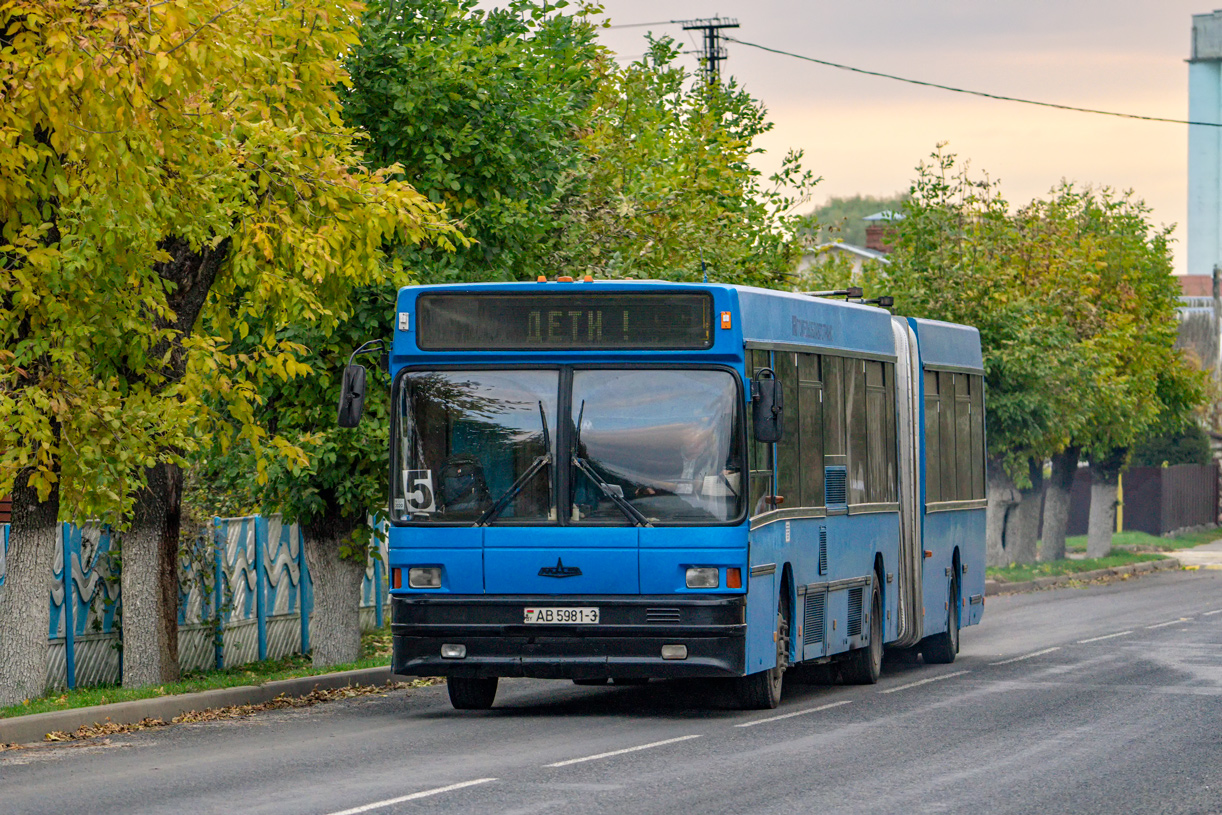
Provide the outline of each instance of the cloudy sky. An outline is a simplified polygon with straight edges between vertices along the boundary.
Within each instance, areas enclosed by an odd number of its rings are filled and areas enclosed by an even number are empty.
[[[720,16],[737,18],[741,28],[726,33],[741,40],[866,69],[985,92],[1084,107],[1180,119],[1187,117],[1187,77],[1192,15],[1214,10],[1197,0],[883,0],[832,3],[815,0],[720,0],[715,4],[690,0],[603,0],[612,25]],[[1186,233],[1187,127],[1052,110],[979,98],[853,74],[728,42],[729,58],[722,68],[766,105],[776,129],[760,142],[768,152],[759,164],[771,170],[790,146],[805,149],[807,166],[823,177],[815,203],[830,195],[887,194],[908,188],[915,165],[944,140],[953,151],[1001,182],[1004,196],[1019,204],[1044,194],[1061,179],[1133,190],[1152,207],[1155,223],[1175,224],[1177,271],[1182,271]],[[603,42],[625,58],[643,54],[646,28],[615,28],[602,33]],[[654,34],[670,33],[695,52],[699,37],[674,25],[657,25]]]

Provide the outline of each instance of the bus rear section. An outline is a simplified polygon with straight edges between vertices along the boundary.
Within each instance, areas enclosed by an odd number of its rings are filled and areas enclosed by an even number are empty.
[[[711,317],[726,291],[679,296],[617,291],[610,299],[586,295],[576,283],[554,305],[525,286],[527,294],[494,301],[496,320],[513,324],[497,337],[483,337],[477,348],[455,348],[463,339],[440,341],[456,322],[481,318],[466,302],[429,303],[429,289],[404,290],[400,297],[400,324],[421,326],[423,336],[397,332],[394,357],[390,566],[392,581],[393,670],[397,674],[448,677],[456,707],[486,707],[500,677],[560,678],[586,682],[740,676],[745,672],[748,564],[745,483],[745,396],[741,373],[741,340]]]

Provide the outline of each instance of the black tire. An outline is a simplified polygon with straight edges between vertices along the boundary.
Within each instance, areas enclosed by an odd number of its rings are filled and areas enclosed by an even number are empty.
[[[777,612],[777,646],[776,667],[734,679],[734,698],[741,709],[754,710],[775,709],[781,700],[783,676],[788,664],[790,644],[789,631],[789,607],[788,590],[783,586]]]
[[[950,664],[954,662],[959,649],[960,618],[959,611],[960,601],[957,575],[952,581],[948,601],[948,622],[946,631],[932,636],[922,642],[922,654],[927,664]]]
[[[846,683],[866,685],[877,683],[881,670],[883,658],[882,604],[880,591],[876,582],[872,592],[870,618],[868,622],[870,635],[868,646],[853,651],[842,667],[842,674]]]
[[[447,688],[453,708],[461,710],[486,710],[492,706],[498,688],[498,678],[474,678],[449,676],[447,680]]]
[[[609,682],[609,678],[605,677],[596,678],[573,679],[573,684],[581,686],[598,686],[605,685]]]

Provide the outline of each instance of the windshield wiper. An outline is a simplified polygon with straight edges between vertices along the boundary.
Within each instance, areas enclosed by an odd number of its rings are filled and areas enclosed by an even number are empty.
[[[498,517],[518,495],[530,480],[544,467],[553,463],[550,448],[550,434],[545,412],[541,400],[538,403],[542,426],[544,453],[534,459],[531,465],[522,474],[480,517],[473,525],[478,526],[486,526]]]
[[[637,526],[652,527],[648,520],[642,513],[623,498],[622,489],[617,485],[613,486],[600,479],[590,465],[575,452],[581,450],[580,443],[581,425],[584,412],[585,399],[580,408],[573,448],[572,463],[593,482],[608,499],[631,521]]]

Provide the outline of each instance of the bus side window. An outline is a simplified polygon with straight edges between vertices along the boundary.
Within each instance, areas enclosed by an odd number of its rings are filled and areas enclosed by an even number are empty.
[[[983,379],[980,375],[969,376],[971,411],[971,446],[972,492],[970,497],[977,500],[986,498],[985,475],[984,421]]]
[[[772,459],[772,445],[759,443],[748,433],[749,463],[750,474],[749,483],[749,514],[753,516],[769,511],[773,508],[763,497],[773,494],[772,485],[773,464]],[[749,377],[753,377],[756,371],[762,368],[771,368],[771,358],[768,351],[753,350],[747,352],[747,372]],[[786,412],[789,405],[785,405]]]
[[[943,371],[937,372],[939,388],[939,407],[941,475],[941,501],[953,501],[959,499],[956,471],[957,460],[956,449],[955,395],[954,374]]]
[[[925,448],[926,462],[925,481],[926,489],[926,501],[931,503],[943,500],[941,486],[940,404],[938,386],[938,373],[931,371],[924,371]]]
[[[973,471],[971,417],[970,376],[963,374],[953,375],[955,386],[955,424],[956,446],[956,500],[968,500],[973,498]]]
[[[822,363],[825,397],[823,416],[825,466],[841,466],[846,465],[844,435],[844,398],[843,379],[844,359],[833,356],[822,356]]]
[[[776,445],[777,465],[777,482],[776,493],[784,499],[779,503],[781,508],[791,508],[801,506],[800,488],[801,448],[799,388],[798,383],[797,354],[789,351],[777,351],[773,353],[775,373],[782,384],[784,412],[784,434]]]
[[[848,504],[864,504],[870,500],[867,496],[867,466],[868,460],[867,441],[865,360],[847,359],[845,363],[845,403],[847,415],[846,427],[848,443]]]
[[[876,361],[865,361],[865,381],[867,469],[866,500],[871,503],[892,502],[889,486],[888,430],[889,426],[887,409],[888,403],[884,364]]]
[[[823,386],[820,368],[820,357],[815,354],[799,354],[799,401],[798,424],[800,429],[801,469],[800,506],[821,507],[825,505],[824,489],[823,420]]]

